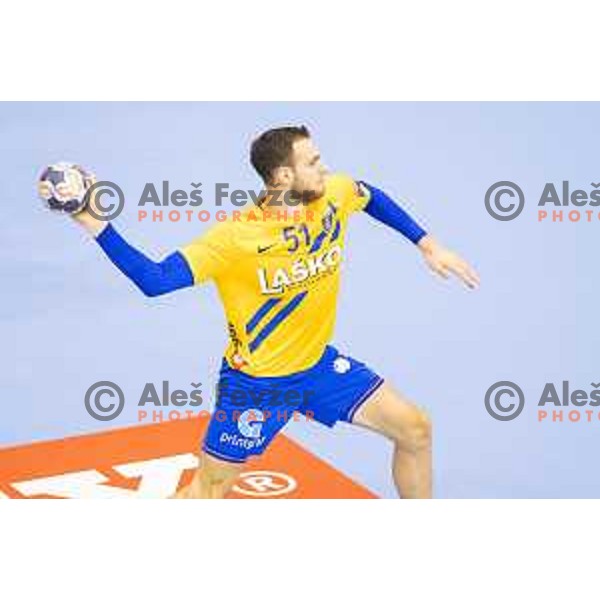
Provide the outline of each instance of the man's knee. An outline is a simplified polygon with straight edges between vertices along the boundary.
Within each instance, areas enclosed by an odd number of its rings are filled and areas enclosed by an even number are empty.
[[[415,451],[421,448],[426,448],[431,445],[432,429],[431,421],[426,411],[385,385],[357,412],[354,422],[379,432],[398,444],[404,450]]]
[[[235,480],[241,470],[242,466],[234,463],[228,463],[224,461],[216,460],[204,455],[201,460],[201,463],[198,472],[199,477],[203,485],[209,488],[214,488],[223,487],[228,488]]]
[[[432,426],[430,417],[425,410],[413,405],[405,416],[402,423],[398,423],[394,429],[396,433],[395,437],[398,444],[402,449],[413,452],[430,448],[432,439]]]

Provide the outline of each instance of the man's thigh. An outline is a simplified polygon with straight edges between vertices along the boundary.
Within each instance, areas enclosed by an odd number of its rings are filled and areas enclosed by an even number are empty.
[[[236,479],[245,467],[245,463],[236,463],[224,460],[218,459],[202,451],[199,458],[199,468],[205,479],[211,483],[216,483],[229,482]]]
[[[408,441],[413,438],[415,429],[429,428],[429,418],[423,409],[410,400],[386,382],[373,393],[360,407],[355,414],[352,423],[375,431],[395,441]]]

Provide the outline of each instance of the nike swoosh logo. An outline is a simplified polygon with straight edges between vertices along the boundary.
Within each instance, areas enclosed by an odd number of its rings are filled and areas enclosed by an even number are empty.
[[[262,247],[260,245],[258,248],[258,254],[263,253],[275,246],[276,245],[275,243],[270,245]]]

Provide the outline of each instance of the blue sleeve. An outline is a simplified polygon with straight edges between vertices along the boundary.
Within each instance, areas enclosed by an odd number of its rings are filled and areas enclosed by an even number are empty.
[[[370,191],[370,199],[364,210],[368,214],[374,218],[396,230],[416,244],[426,235],[426,231],[419,226],[406,212],[383,191],[365,182],[361,181],[360,183]]]
[[[160,262],[155,262],[133,247],[110,224],[95,238],[98,243],[110,260],[147,296],[153,297],[164,294],[183,288],[192,286],[194,282],[192,273],[186,260],[180,252],[174,252]]]

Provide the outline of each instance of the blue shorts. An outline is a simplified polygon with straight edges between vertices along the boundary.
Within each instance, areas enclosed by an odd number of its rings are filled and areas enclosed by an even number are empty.
[[[357,410],[383,383],[383,379],[363,363],[340,353],[332,346],[327,346],[323,355],[316,365],[305,371],[279,377],[254,377],[234,369],[224,360],[220,373],[215,411],[212,415],[203,444],[203,450],[216,458],[232,462],[244,462],[249,456],[262,454],[276,435],[293,416],[294,412],[303,414],[309,420],[314,420],[331,427],[338,421],[351,422]]]

